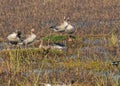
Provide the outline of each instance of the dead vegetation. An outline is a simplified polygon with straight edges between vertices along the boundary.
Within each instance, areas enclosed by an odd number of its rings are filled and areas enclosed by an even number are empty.
[[[60,0],[1,0],[0,3],[0,42],[6,41],[6,36],[10,33],[14,31],[18,30],[22,31],[24,37],[28,32],[29,34],[30,29],[35,28],[38,40],[43,37],[48,43],[49,37],[53,36],[54,39],[50,39],[56,41],[62,38],[54,38],[54,34],[56,35],[56,33],[53,33],[49,30],[50,25],[55,25],[63,21],[63,17],[66,16],[70,17],[71,23],[78,29],[74,34],[76,38],[73,43],[66,43],[66,39],[63,35],[62,43],[65,39],[65,42],[69,49],[67,52],[61,52],[54,50],[36,49],[23,49],[19,48],[12,50],[6,50],[0,51],[0,57],[4,60],[2,63],[0,59],[0,85],[17,86],[42,86],[40,85],[42,82],[47,83],[53,83],[60,82],[69,83],[73,80],[75,80],[74,86],[118,86],[119,79],[113,79],[113,77],[119,73],[120,66],[116,67],[110,63],[115,60],[119,60],[119,53],[119,45],[118,41],[120,38],[119,33],[120,35],[120,29],[119,31],[120,23],[120,1],[118,0]],[[102,39],[102,42],[96,44],[96,39]],[[37,42],[35,46],[40,45]],[[104,50],[111,53],[106,53]]]

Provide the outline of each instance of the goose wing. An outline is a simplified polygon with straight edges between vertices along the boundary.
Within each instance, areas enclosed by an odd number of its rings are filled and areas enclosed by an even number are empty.
[[[53,30],[57,32],[61,32],[65,31],[65,29],[68,24],[65,20],[64,23],[63,23],[58,26],[50,27],[54,29]]]

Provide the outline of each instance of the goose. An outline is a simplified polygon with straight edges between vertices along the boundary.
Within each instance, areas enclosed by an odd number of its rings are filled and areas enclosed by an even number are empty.
[[[43,45],[43,40],[41,38],[39,48],[41,49],[42,48],[46,50],[50,49],[52,47],[49,45],[47,46]]]
[[[54,43],[52,46],[53,49],[56,49],[60,51],[64,51],[68,49],[67,48],[64,44],[58,43]]]
[[[15,45],[22,41],[21,38],[21,32],[19,31],[15,32],[13,32],[13,33],[8,35],[7,38],[10,44],[15,44]]]
[[[64,32],[69,34],[73,34],[71,33],[75,32],[75,30],[74,26],[72,26],[69,22],[69,18],[65,18],[64,16],[64,20],[63,23],[57,26],[52,26],[50,27],[53,31],[58,32]]]
[[[64,44],[56,43],[49,45],[45,46],[44,44],[43,46],[43,40],[41,40],[41,42],[39,46],[39,48],[42,48],[46,50],[52,49],[56,49],[60,51],[68,50],[67,49],[67,48]]]
[[[26,45],[27,45],[33,42],[36,38],[37,37],[34,33],[35,30],[33,29],[31,29],[31,33],[30,36],[29,34],[27,38],[23,40],[23,44]]]
[[[65,18],[64,16],[64,22],[58,26],[53,26],[49,27],[54,31],[57,32],[64,32],[68,34],[71,34],[75,32],[75,27],[70,24],[69,19],[70,18]],[[69,41],[73,41],[70,39],[70,35],[69,37]]]

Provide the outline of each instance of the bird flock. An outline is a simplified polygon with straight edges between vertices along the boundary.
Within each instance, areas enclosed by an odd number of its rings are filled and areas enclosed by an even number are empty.
[[[21,35],[22,35],[21,31],[17,31],[12,33],[7,36],[7,38],[10,44],[18,45],[16,44],[18,44],[26,46],[29,44],[31,44],[31,43],[35,41],[33,40],[35,40],[37,36],[34,32],[35,32],[35,31],[34,27],[32,30],[31,28],[31,33],[24,39],[22,39]],[[62,24],[54,26],[51,26],[50,29],[55,32],[61,32],[59,33],[65,32],[63,33],[71,34],[75,32],[75,27],[70,24],[69,18],[64,17],[64,20]],[[62,46],[65,50],[66,49],[65,46],[64,46],[59,43],[54,44],[52,47],[54,48],[58,48],[62,49]],[[44,47],[40,44],[39,48],[41,48],[42,46],[42,48]],[[70,37],[69,40],[71,40]]]
[[[23,40],[21,31],[17,31],[12,33],[7,36],[7,37],[9,44],[17,45],[21,45],[28,46],[26,45],[30,44],[35,41],[35,40],[37,36],[34,32],[35,32],[35,31],[34,27],[32,30],[31,28],[31,33],[24,39]],[[62,24],[54,26],[51,26],[50,29],[55,32],[61,32],[59,33],[65,32],[63,33],[71,34],[75,32],[75,27],[70,24],[69,19],[70,18],[65,18],[64,16],[64,20]],[[50,46],[51,45],[45,46],[43,46],[43,40],[39,39],[41,40],[40,46],[39,44],[39,48],[43,48],[46,49],[52,48],[60,50],[65,50],[68,48],[65,46],[63,45],[65,44],[55,43],[54,44]],[[52,85],[48,83],[44,83],[41,85],[48,86],[71,86],[71,84],[60,84]]]
[[[19,31],[14,32],[8,35],[7,38],[10,44],[15,44],[13,45],[21,44],[26,46],[27,45],[33,42],[36,38],[37,37],[35,33],[33,32],[36,30],[32,29],[31,30],[31,34],[27,35],[29,36],[24,39],[21,38],[21,32]]]

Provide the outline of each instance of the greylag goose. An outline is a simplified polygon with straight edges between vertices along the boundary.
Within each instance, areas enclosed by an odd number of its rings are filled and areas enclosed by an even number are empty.
[[[68,17],[67,20],[64,16],[64,22],[58,26],[53,26],[49,27],[54,31],[57,32],[63,32],[68,33],[66,34],[71,34],[75,32],[75,27],[70,24],[69,19]],[[68,41],[72,41],[71,36],[72,35],[70,35]]]
[[[23,39],[23,44],[26,45],[30,44],[31,43],[36,39],[36,35],[34,33],[35,30],[33,29],[31,29],[31,34],[29,35],[28,36],[24,41]]]
[[[43,40],[41,40],[41,42],[39,46],[39,48],[42,48],[46,50],[51,49],[56,49],[60,51],[68,50],[67,49],[67,48],[64,44],[56,43],[49,45],[45,46],[44,44],[43,46]]]
[[[13,33],[7,36],[7,38],[9,42],[9,43],[17,45],[15,44],[17,44],[22,41],[21,38],[21,32],[19,31],[15,32],[13,32]]]
[[[64,22],[58,26],[53,26],[49,27],[54,31],[57,32],[64,32],[70,34],[71,34],[76,31],[75,30],[74,26],[72,26],[69,22],[69,18],[66,19],[64,16]]]
[[[43,46],[43,40],[41,39],[40,43],[39,48],[42,48],[46,50],[51,48],[51,46],[49,45],[45,46],[44,44]]]
[[[67,48],[64,44],[58,43],[54,43],[52,46],[53,49],[58,49],[56,50],[62,51],[67,50]]]

